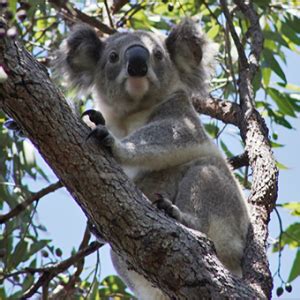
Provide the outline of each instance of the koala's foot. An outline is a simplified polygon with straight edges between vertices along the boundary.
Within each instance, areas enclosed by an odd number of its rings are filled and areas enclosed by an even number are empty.
[[[93,109],[89,109],[82,113],[81,118],[85,117],[83,116],[88,116],[91,122],[92,122],[96,125],[105,125],[105,120],[101,112],[97,111]]]
[[[157,193],[155,194],[156,198],[153,202],[157,207],[159,209],[163,210],[171,217],[175,219],[180,222],[182,222],[182,215],[178,207],[171,202],[168,198],[163,195],[159,193]]]

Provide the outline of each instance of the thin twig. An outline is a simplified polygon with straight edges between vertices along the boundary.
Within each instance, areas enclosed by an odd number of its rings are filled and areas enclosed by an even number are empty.
[[[75,265],[76,266],[76,270],[74,274],[69,278],[69,282],[67,283],[66,288],[67,289],[74,287],[74,286],[83,270],[84,264],[84,257],[78,261]],[[85,249],[88,245],[89,241],[91,237],[91,234],[88,228],[88,226],[86,226],[85,232],[83,238],[79,247],[79,251]]]
[[[251,80],[255,75],[259,66],[260,56],[263,49],[263,44],[264,40],[262,31],[259,22],[259,17],[256,12],[250,0],[248,4],[246,1],[237,0],[233,0],[237,6],[246,17],[249,21],[251,25],[248,32],[252,39],[250,44],[251,46],[251,51],[249,57],[249,61]]]
[[[238,52],[239,58],[239,60],[243,68],[248,68],[248,63],[246,55],[242,44],[241,43],[236,31],[229,12],[226,0],[220,0],[220,5],[221,3],[222,9],[224,14],[232,37]]]
[[[49,282],[56,276],[60,273],[65,271],[66,270],[71,266],[75,264],[80,260],[86,256],[87,256],[98,250],[99,248],[103,246],[104,245],[99,243],[95,241],[88,246],[86,248],[81,250],[74,255],[56,265],[47,268],[41,269],[43,274],[40,277],[34,285],[32,285],[28,291],[24,293],[22,299],[26,299],[34,295],[38,290],[41,287],[47,282]]]
[[[205,7],[216,22],[224,31],[224,28],[220,22],[218,18],[210,8],[209,4],[207,4],[205,0],[203,1],[202,2],[202,3]]]
[[[225,52],[228,56],[228,60],[229,72],[231,76],[235,91],[235,97],[234,102],[237,103],[238,97],[238,88],[236,80],[235,73],[233,69],[233,62],[231,54],[231,41],[229,36],[228,23],[224,34],[225,38],[225,46],[226,52]],[[227,60],[224,61],[227,63]],[[226,56],[225,57],[226,59]]]
[[[79,280],[81,274],[84,268],[84,265],[85,257],[84,257],[80,259],[73,265],[76,269],[74,273],[70,276],[68,281],[66,285],[65,285],[55,293],[51,294],[49,298],[52,299],[62,298],[67,297],[69,293],[73,290],[74,290],[76,284]],[[86,227],[83,238],[79,247],[79,251],[84,249],[88,246],[91,235],[87,225]]]
[[[48,2],[57,8],[62,11],[64,17],[65,17],[70,21],[74,23],[74,22],[79,21],[86,23],[98,29],[102,32],[108,34],[112,34],[116,32],[116,30],[99,21],[99,20],[84,13],[78,9],[77,9],[73,7],[70,8],[70,3],[67,4],[65,1],[55,0],[49,0]]]
[[[6,222],[12,218],[16,216],[22,212],[30,205],[35,201],[37,201],[41,198],[50,193],[53,192],[62,187],[62,183],[59,181],[31,195],[28,199],[21,203],[15,206],[11,211],[6,214],[2,215],[0,215],[0,224],[2,224]]]
[[[104,2],[106,10],[110,24],[111,28],[114,28],[114,24],[112,19],[110,10],[108,5],[107,0],[104,0]]]
[[[278,245],[278,265],[276,273],[275,272],[274,276],[277,274],[281,281],[284,282],[286,282],[282,279],[281,275],[280,270],[281,272],[281,264],[282,250],[281,246],[283,230],[283,226],[281,217],[276,207],[275,206],[274,210],[277,216],[279,223],[279,227],[280,231]]]
[[[92,288],[96,281],[97,277],[98,270],[100,263],[100,257],[99,250],[97,250],[96,266],[94,270],[94,273],[92,281],[90,286],[86,294],[86,299],[90,298],[88,297],[92,289]],[[99,275],[100,277],[100,274]]]

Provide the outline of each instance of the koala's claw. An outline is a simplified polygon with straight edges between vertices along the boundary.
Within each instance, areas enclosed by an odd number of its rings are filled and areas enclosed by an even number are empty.
[[[171,217],[180,222],[182,222],[182,216],[180,211],[178,207],[171,202],[168,198],[163,195],[159,193],[155,193],[156,198],[157,199],[153,201],[153,204],[157,206],[158,209],[163,210]]]
[[[81,118],[85,117],[83,116],[88,116],[91,122],[92,122],[96,125],[105,125],[105,120],[101,112],[97,111],[93,109],[89,109],[82,113]]]
[[[87,135],[86,141],[92,136],[96,138],[100,143],[108,147],[111,147],[113,143],[113,139],[109,132],[105,126],[105,120],[102,114],[98,111],[93,109],[89,109],[84,112],[81,116],[82,119],[84,116],[88,116],[91,122],[93,122],[96,126],[96,127],[92,129],[88,136]]]

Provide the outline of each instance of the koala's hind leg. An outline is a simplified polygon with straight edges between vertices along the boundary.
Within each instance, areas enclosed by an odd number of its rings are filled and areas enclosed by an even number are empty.
[[[174,204],[181,210],[183,219],[182,223],[189,227],[200,231],[207,235],[214,243],[218,257],[225,267],[237,276],[241,276],[241,260],[243,255],[249,223],[249,217],[247,208],[240,189],[229,168],[223,158],[207,158],[195,162],[186,173],[183,179],[179,184],[178,191]]]

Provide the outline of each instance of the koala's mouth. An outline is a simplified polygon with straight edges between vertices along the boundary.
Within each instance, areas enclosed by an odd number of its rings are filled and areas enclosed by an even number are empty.
[[[149,88],[149,80],[146,78],[148,77],[129,77],[126,79],[125,88],[126,90],[131,97],[135,99],[139,99],[141,98],[148,92]]]

